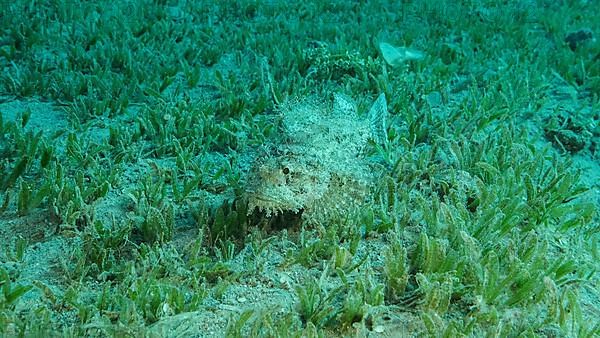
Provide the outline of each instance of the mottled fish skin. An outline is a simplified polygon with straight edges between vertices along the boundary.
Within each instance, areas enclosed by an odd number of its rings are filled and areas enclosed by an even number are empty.
[[[364,155],[368,140],[373,138],[371,126],[372,122],[358,117],[356,105],[353,100],[341,94],[334,94],[333,107],[328,107],[325,103],[315,99],[309,99],[284,105],[281,109],[283,129],[282,143],[272,145],[273,153],[256,161],[249,175],[246,196],[249,204],[247,212],[252,213],[257,210],[268,217],[288,212],[301,213],[303,220],[312,223],[325,223],[335,217],[351,213],[369,201],[375,178],[371,165]]]

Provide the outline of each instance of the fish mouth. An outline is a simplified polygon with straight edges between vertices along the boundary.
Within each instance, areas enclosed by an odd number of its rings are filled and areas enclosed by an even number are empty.
[[[283,198],[280,196],[275,197],[271,194],[267,194],[255,191],[247,191],[248,209],[248,214],[254,213],[257,209],[260,213],[264,213],[268,217],[288,212],[298,214],[304,207],[290,198]]]

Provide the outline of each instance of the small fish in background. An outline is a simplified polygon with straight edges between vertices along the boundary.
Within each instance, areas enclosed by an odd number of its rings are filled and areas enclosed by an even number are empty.
[[[386,63],[394,67],[399,66],[409,61],[424,59],[424,53],[420,51],[406,47],[396,47],[390,44],[383,42],[379,42],[379,49]]]
[[[282,115],[283,134],[280,142],[271,146],[272,153],[256,160],[248,176],[246,194],[248,205],[248,214],[262,215],[265,219],[277,219],[277,228],[290,227],[301,221],[316,224],[323,224],[335,217],[351,215],[364,205],[370,202],[377,175],[373,161],[366,154],[365,150],[370,139],[374,142],[386,142],[385,118],[387,114],[387,105],[383,93],[377,98],[366,119],[358,116],[356,103],[345,95],[335,93],[332,107],[319,98],[310,97],[300,101],[284,103],[279,110]]]

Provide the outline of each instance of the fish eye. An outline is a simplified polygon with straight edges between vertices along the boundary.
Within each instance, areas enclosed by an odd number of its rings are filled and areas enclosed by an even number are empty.
[[[289,168],[285,167],[282,169],[282,171],[285,175],[289,174],[290,171]]]

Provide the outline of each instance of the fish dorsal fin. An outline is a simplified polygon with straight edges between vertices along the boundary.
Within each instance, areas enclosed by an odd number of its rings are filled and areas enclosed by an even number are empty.
[[[357,108],[356,104],[352,99],[345,95],[339,93],[335,93],[333,103],[333,112],[341,116],[351,116],[356,115]]]
[[[373,139],[377,143],[381,145],[387,141],[387,129],[386,120],[388,111],[387,108],[387,104],[385,94],[382,93],[377,99],[369,111],[368,115],[369,117]]]

